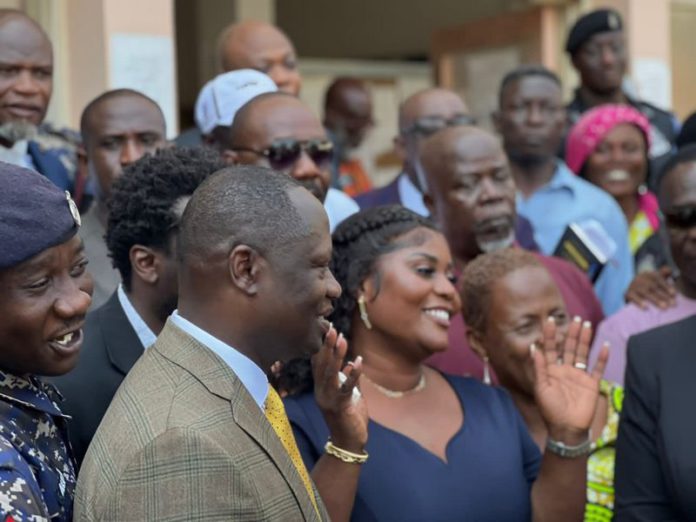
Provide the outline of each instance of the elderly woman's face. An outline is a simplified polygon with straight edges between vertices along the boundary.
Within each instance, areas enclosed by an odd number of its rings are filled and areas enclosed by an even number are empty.
[[[379,258],[376,268],[380,281],[378,290],[373,276],[364,283],[367,312],[372,326],[371,334],[394,340],[393,345],[402,349],[405,357],[424,359],[433,353],[448,349],[448,332],[452,316],[459,312],[462,303],[454,286],[452,259],[445,237],[441,233],[425,228],[417,228],[395,240],[399,248]]]
[[[482,347],[486,350],[490,363],[503,386],[529,394],[533,393],[534,376],[532,360],[530,356],[530,344],[535,343],[541,347],[543,339],[542,331],[544,322],[553,317],[558,325],[559,341],[565,334],[568,323],[566,308],[561,295],[547,271],[542,267],[527,266],[514,271],[493,283],[485,329],[481,337]]]
[[[601,188],[616,198],[636,195],[639,186],[645,182],[647,173],[647,154],[645,140],[641,131],[633,124],[623,123],[612,129],[589,157],[586,164],[586,175],[588,180]]]

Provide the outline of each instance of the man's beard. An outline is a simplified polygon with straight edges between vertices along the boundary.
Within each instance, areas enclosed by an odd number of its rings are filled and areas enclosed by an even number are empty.
[[[549,157],[548,155],[534,154],[520,154],[508,153],[509,158],[511,162],[516,165],[523,170],[528,170],[528,169],[540,166],[544,164],[548,161]]]
[[[478,247],[484,253],[489,253],[498,251],[512,246],[515,240],[514,227],[514,218],[510,216],[503,216],[485,220],[477,224],[475,228],[475,236]],[[485,238],[488,235],[493,235],[496,230],[500,232],[499,236],[492,239]]]
[[[13,144],[19,141],[33,139],[37,134],[38,130],[36,126],[28,121],[11,121],[0,125],[0,138],[8,142]]]

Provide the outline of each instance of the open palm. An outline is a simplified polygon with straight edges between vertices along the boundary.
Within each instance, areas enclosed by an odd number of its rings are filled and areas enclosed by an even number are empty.
[[[586,369],[589,347],[592,335],[591,325],[575,320],[569,327],[565,340],[561,343],[557,342],[555,321],[551,318],[544,326],[544,340],[542,348],[534,347],[532,355],[534,360],[535,376],[535,396],[542,415],[548,426],[563,430],[584,431],[589,429],[595,414],[599,393],[600,382],[608,359],[608,349],[604,347],[594,368],[589,373]]]

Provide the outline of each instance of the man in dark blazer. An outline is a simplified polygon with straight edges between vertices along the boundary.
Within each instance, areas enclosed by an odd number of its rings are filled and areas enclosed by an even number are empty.
[[[616,500],[615,521],[671,521],[696,520],[696,417],[693,406],[696,395],[696,380],[693,375],[696,364],[696,315],[629,338],[625,379],[625,395],[617,442],[615,486]],[[696,146],[684,148],[666,164],[660,182],[660,203],[671,253],[680,271],[676,284],[681,297],[679,306],[692,307],[696,296]]]
[[[615,517],[616,522],[696,521],[696,418],[693,407],[696,388],[694,373],[696,366],[696,351],[693,346],[696,335],[696,315],[681,321],[657,328],[631,338],[628,344],[628,357],[625,382],[625,395],[616,448],[615,479],[616,508]]]
[[[106,239],[110,255],[121,275],[123,282],[106,303],[87,315],[84,346],[77,367],[71,372],[54,381],[65,398],[65,412],[73,417],[69,427],[70,438],[78,465],[80,465],[95,432],[118,387],[145,349],[154,343],[167,318],[176,307],[177,290],[174,234],[186,203],[195,190],[208,175],[224,167],[216,153],[202,149],[163,149],[154,156],[147,156],[127,168],[122,176],[113,185]]]

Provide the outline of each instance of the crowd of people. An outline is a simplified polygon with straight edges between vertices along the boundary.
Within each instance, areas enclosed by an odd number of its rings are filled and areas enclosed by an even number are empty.
[[[559,76],[538,64],[521,65],[501,78],[492,132],[480,127],[460,95],[439,86],[418,91],[400,102],[395,149],[402,161],[401,173],[384,187],[373,187],[369,172],[353,153],[375,126],[370,88],[361,78],[339,77],[327,88],[322,119],[300,98],[301,80],[294,46],[279,28],[262,22],[241,22],[225,28],[218,41],[219,74],[202,87],[195,106],[195,125],[169,143],[162,111],[154,100],[132,89],[109,90],[85,104],[78,132],[57,128],[44,121],[53,88],[52,42],[38,24],[20,11],[0,10],[0,346],[0,518],[4,521],[348,520],[621,521],[696,520],[695,425],[686,408],[696,356],[688,332],[696,333],[696,113],[681,125],[674,115],[628,94],[623,86],[627,63],[623,22],[617,11],[602,9],[581,16],[568,33],[566,50],[582,82],[566,105]]]

